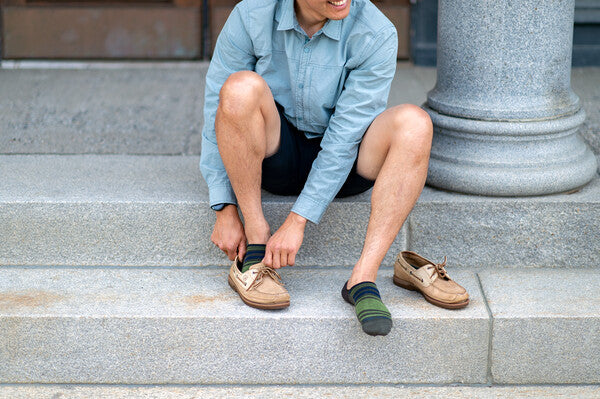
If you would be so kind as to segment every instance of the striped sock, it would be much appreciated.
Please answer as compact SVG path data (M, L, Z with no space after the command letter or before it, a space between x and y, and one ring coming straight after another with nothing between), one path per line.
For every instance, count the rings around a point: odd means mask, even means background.
M261 262L265 255L266 245L262 244L248 244L247 251L246 256L245 254L243 265L241 271L243 273L249 270L249 268L253 265Z
M392 321L390 312L381 300L380 295L375 283L366 281L353 286L349 291L346 282L342 290L342 297L349 303L355 306L355 310L357 317L361 324L364 332L370 335L387 335L390 331L392 327Z

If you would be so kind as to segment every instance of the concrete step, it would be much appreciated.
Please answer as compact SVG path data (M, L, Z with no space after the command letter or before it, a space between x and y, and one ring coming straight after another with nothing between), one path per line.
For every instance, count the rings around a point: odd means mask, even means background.
M119 154L199 154L203 119L204 83L209 63L121 63L5 62L0 66L0 153L8 154L41 153L69 154L86 153ZM600 68L573 68L571 79L574 91L580 96L588 118L579 131L596 153L600 153ZM390 106L404 103L421 104L426 100L426 93L435 86L436 68L417 67L402 61L398 66L388 102Z
M527 269L507 270L485 270L478 274L492 318L491 364L491 374L494 382L511 384L600 382L600 276L600 270L550 269Z
M4 383L238 384L399 383L485 383L487 376L489 317L474 273L466 271L454 273L473 295L472 304L466 309L455 312L432 307L414 293L393 286L389 273L378 283L394 318L395 329L386 337L370 337L362 332L351 307L342 300L339 292L348 275L348 270L294 268L283 271L282 276L292 297L290 308L280 311L263 311L247 307L227 285L227 268L158 268L153 270L133 268L37 268L3 267L0 271L0 381ZM346 363L369 357L359 368Z
M198 156L58 155L0 155L0 265L149 266L183 266L226 265L229 261L209 242L215 214L209 209L207 189L198 170ZM527 198L498 198L462 195L426 188L384 261L384 266L392 266L395 254L408 247L434 260L447 255L451 266L480 269L490 267L596 267L600 246L597 234L600 229L600 177L576 193ZM351 266L357 260L362 246L370 209L370 192L333 202L319 226L309 224L298 259L299 265L334 266ZM273 229L280 226L296 198L264 194L264 210Z
M199 153L204 95L204 79L208 66L205 62L181 68L174 64L152 64L145 68L134 68L126 66L115 69L0 69L0 153L119 153L142 154L172 154Z
M17 69L0 69L0 154L50 153L63 154L95 153L102 154L200 154L205 78L208 67L208 62L188 63L47 63L16 64ZM400 63L398 68L393 90L389 101L390 105L405 103L422 104L426 98L426 93L435 83L436 69L432 68L415 67L407 63Z
M316 398L329 397L354 399L359 397L380 398L442 399L453 398L509 399L520 398L554 398L558 397L588 399L597 399L600 395L600 387L592 385L576 386L495 386L491 387L477 386L395 386L367 385L343 386L199 386L136 386L132 387L126 386L94 385L28 385L18 385L0 386L0 399L30 399L49 398L72 399L94 399L98 398L125 399L131 398L164 399L187 398L242 399L248 398L277 399L282 397L305 398Z
M418 294L392 285L390 270L381 272L378 285L393 316L394 328L387 337L369 337L362 332L351 308L338 294L350 271L344 269L295 267L281 270L292 299L289 309L278 311L262 311L245 306L226 283L227 268L110 268L6 267L0 269L0 383L188 384L536 384L600 384L600 290L600 270L552 269L501 269L477 274L470 270L449 270L451 276L465 286L471 294L471 305L455 312L430 305ZM358 362L361 366L348 366L348 362Z

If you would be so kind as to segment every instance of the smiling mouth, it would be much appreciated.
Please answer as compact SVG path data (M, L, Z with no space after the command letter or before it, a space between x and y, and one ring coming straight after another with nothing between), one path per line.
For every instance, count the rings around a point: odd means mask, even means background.
M328 3L333 5L337 7L342 6L344 6L346 4L347 0L341 0L339 1L328 1Z

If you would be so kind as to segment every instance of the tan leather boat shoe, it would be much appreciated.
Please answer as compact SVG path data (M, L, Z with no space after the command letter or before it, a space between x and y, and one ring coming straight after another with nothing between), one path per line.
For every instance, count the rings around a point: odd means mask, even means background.
M395 263L393 280L394 284L406 289L420 292L428 302L440 307L450 309L458 309L466 307L469 302L469 296L466 290L449 277L444 267L446 263L446 257L442 264L436 264L411 251L403 251L398 256Z
M230 269L228 280L229 284L239 295L244 303L252 307L260 309L280 309L288 307L290 303L290 298L289 294L285 288L278 273L272 268L260 263L254 265L246 272L242 273L239 268L240 261L236 258Z

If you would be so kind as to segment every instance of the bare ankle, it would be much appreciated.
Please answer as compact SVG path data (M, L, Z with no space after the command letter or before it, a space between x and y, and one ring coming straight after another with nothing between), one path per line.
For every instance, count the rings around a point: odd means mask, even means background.
M369 272L371 273L366 273L359 271L353 271L352 275L348 281L347 288L351 288L355 285L359 283L367 281L371 282L375 282L376 280L377 273L375 272L376 273Z
M269 226L266 222L259 226L255 224L249 226L246 222L245 233L249 244L266 244L269 239L271 235Z

